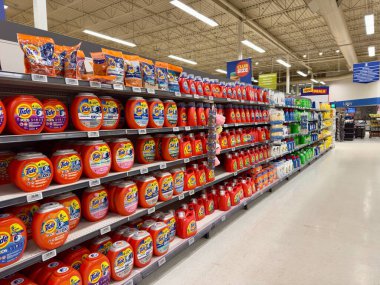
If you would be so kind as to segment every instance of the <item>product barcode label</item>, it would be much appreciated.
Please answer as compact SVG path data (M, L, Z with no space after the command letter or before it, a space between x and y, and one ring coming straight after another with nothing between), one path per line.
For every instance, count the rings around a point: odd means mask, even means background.
M180 200L184 199L184 193L182 193L178 196L178 200Z
M189 195L194 195L195 191L194 190L190 190L189 193Z
M144 167L145 168L140 169L140 174L144 174L148 173L148 168Z
M190 162L190 159L189 158L185 158L184 161L184 163L186 163Z
M89 82L90 86L90 87L97 88L101 88L101 83L97 81L91 81Z
M89 186L92 187L100 185L100 179L98 178L94 179L93 179L89 181Z
M214 100L214 97L213 96L209 96L208 99L212 101Z
M146 89L148 94L155 94L155 89L149 88Z
M151 214L155 212L155 207L151 207L153 208L149 208L147 212L149 214Z
M128 129L126 129L125 132L125 134L128 134Z
M185 130L187 131L191 130L191 127L189 126L185 126Z
M235 171L233 175L236 176L237 176L238 173L236 172Z
M87 136L90 138L94 138L99 137L99 131L89 131L88 133L87 131Z
M195 94L196 95L193 95L195 99L199 99L199 95Z
M139 87L132 87L132 91L134 92L141 93L142 91L143 90Z
M181 93L179 92L175 92L175 96L177 97L181 97Z
M223 222L226 220L226 216L222 216L221 219L222 223Z
M100 234L103 235L111 231L111 226L109 225L101 229L100 230Z
M188 244L191 245L193 244L195 240L194 237L191 237L190 239L189 237Z
M27 202L32 202L36 201L41 200L43 199L43 195L42 192L35 192L37 193L28 194L26 197Z
M147 130L145 129L139 129L138 132L138 134L142 135L140 134L146 134L147 132Z
M47 76L45 75L35 74L31 74L31 77L32 81L41 82L48 82Z
M70 78L65 78L65 83L68 85L74 85L78 86L79 84L79 83L78 79Z
M240 100L241 103L245 103L247 101L243 100Z
M43 254L42 256L42 260L43 262L52 258L56 256L57 254L56 249L52 250Z
M173 127L173 132L178 132L179 131L179 127Z
M167 164L165 163L161 163L160 165L160 169L164 169L167 168Z
M124 86L121 84L113 84L113 89L116 90L124 90Z
M162 258L158 261L158 265L159 267L163 265L166 261L166 258L164 257Z

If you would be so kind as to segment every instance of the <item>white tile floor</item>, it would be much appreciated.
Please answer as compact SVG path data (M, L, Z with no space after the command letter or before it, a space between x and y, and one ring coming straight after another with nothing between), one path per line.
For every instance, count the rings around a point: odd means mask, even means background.
M352 284L380 284L380 138L371 140L337 143L336 148L290 181L256 203L247 211L243 211L217 229L210 240L202 239L193 246L166 264L162 268L145 279L141 284L171 285L186 284L230 284L249 285L282 284L286 285L331 284L347 285Z

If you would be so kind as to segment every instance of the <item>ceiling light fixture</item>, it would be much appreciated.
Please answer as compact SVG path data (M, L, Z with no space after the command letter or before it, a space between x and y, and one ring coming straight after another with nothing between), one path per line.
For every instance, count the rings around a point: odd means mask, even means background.
M370 15L365 15L365 21L366 33L367 35L371 35L374 34L375 30L374 21L374 14L368 14Z
M305 54L304 53L303 58L306 58L308 56Z
M100 38L111 41L124 45L132 47L136 47L136 44L126 41L116 38L99 33L89 30L86 29L82 31L85 33L99 38Z
M213 27L219 26L218 25L218 23L217 23L213 20L207 17L195 10L189 6L177 0L173 0L175 1L170 1L171 4L182 10L192 16L209 25Z
M321 84L325 85L327 84L323 81L320 81Z
M253 82L257 83L258 81L259 80L253 79L252 80Z
M259 63L260 62L255 62L255 65L258 65Z
M265 50L259 47L248 40L244 40L240 42L242 43L248 47L249 47L254 50L260 53L264 53L265 51Z
M4 5L4 8L5 10L9 8L8 7L7 5Z
M319 52L319 56L322 56L323 54L323 52Z
M368 49L368 55L371 57L375 56L375 46L369 46Z
M214 70L220 73L227 74L227 71L220 69L218 69Z
M197 63L197 62L190 60L177 56L173 55L169 55L168 57L179 61L185 62L189 64L196 65Z
M340 50L338 49L337 48L336 53L340 53Z
M299 70L298 69L297 74L298 74L304 77L307 77L307 74Z
M290 64L286 62L281 59L277 59L276 61L282 65L288 68L292 67L291 66Z
M311 79L312 82L317 83L318 83L318 81L314 79Z

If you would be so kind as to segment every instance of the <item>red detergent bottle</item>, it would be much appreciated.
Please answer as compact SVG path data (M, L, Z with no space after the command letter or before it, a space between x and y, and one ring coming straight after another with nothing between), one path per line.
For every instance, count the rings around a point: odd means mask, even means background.
M203 154L206 154L207 152L207 139L204 132L200 132L195 135L195 140L197 140L201 142L202 146Z
M177 105L178 114L178 118L177 125L179 127L183 127L188 125L188 120L186 104L183 102L179 102Z
M238 166L237 162L236 157L235 158L232 154L228 154L226 155L225 164L225 168L226 172L236 172L238 170Z
M197 227L195 215L195 212L190 210L181 210L177 212L176 211L176 215L177 231L176 232L178 237L185 239L194 236L197 232Z
M80 246L76 246L71 248L64 252L64 254L61 258L63 262L63 263L74 268L74 269L79 270L81 265L82 265L83 260L90 254L90 252L86 247Z
M196 94L200 96L204 96L203 85L203 84L201 76L196 76L194 81L196 89Z
M198 94L197 93L196 87L194 79L194 74L189 74L188 77L187 82L190 89L190 94L194 95Z
M204 107L203 103L200 102L196 104L196 110L197 120L198 126L206 126L207 124L207 122Z
M180 89L180 92L184 94L190 94L190 87L187 80L187 74L186 72L182 72L178 81Z
M213 213L215 209L214 202L213 198L209 196L206 194L202 194L200 199L202 200L204 207L205 211L205 215L209 215Z
M190 102L188 103L187 104L187 126L194 126L192 127L198 126L197 116L195 104L194 102Z
M195 156L202 155L203 153L203 145L201 140L195 138L193 133L190 133L187 137L190 139L192 147L192 155Z
M193 154L192 145L190 137L184 137L181 133L179 136L178 134L179 144L179 150L180 150L179 154L179 158L183 159L184 158L190 158Z
M237 187L235 188L231 186L229 186L228 185L227 190L230 196L231 200L231 206L235 206L239 204L240 202L240 193L238 188Z
M195 189L197 186L196 174L193 168L187 168L184 175L184 190L187 191Z
M197 199L193 198L193 200L192 198L188 204L190 210L193 209L195 213L196 221L198 221L202 220L205 216L205 207L202 200L201 199Z
M232 104L228 104L225 106L225 110L226 124L232 124L237 122L236 120L236 116L235 111Z
M210 82L209 78L203 78L203 90L204 96L212 96L212 91L211 89Z
M218 79L214 79L211 84L212 96L216 98L222 98L222 94L221 87L219 83L219 80Z
M228 211L231 207L231 199L229 193L224 190L220 190L219 192L218 199L218 209L221 211Z

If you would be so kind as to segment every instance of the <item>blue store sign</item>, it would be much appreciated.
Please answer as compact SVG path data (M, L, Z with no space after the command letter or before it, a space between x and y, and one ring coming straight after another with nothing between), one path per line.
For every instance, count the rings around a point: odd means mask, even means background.
M358 83L369 83L374 82L379 80L380 74L380 61L375 61L373 62L369 62L354 64L353 73L353 82Z
M252 61L251 57L246 59L239 60L237 61L227 62L227 78L234 81L238 81L251 84L253 82L251 81L252 75Z

